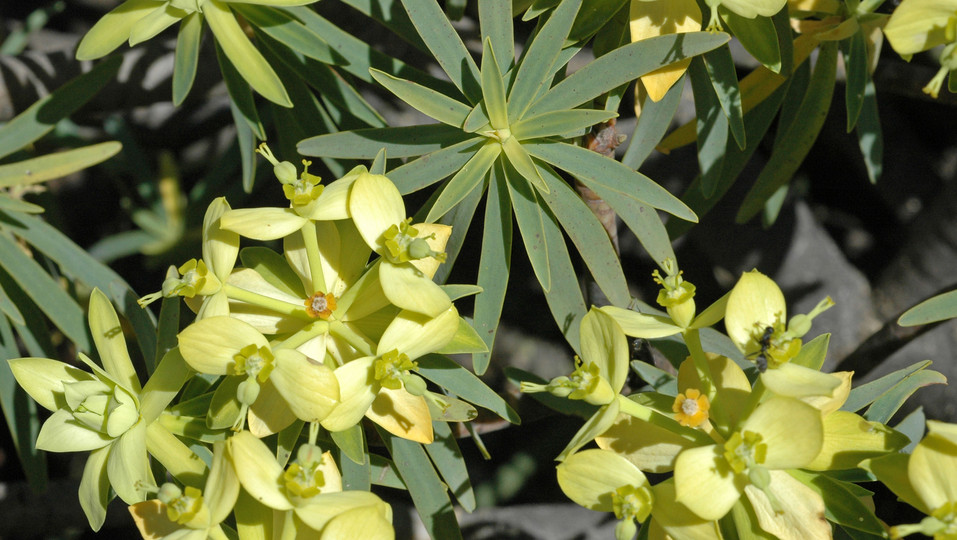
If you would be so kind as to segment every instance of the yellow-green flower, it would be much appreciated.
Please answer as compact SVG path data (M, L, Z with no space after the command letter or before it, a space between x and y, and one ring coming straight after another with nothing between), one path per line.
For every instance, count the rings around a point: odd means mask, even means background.
M240 378L235 397L241 406L234 428L241 428L248 409L250 429L262 436L276 432L289 425L297 418L307 422L319 422L327 416L339 401L339 384L332 370L322 363L323 357L311 358L296 349L285 347L280 343L273 347L265 337L249 324L231 317L212 317L195 322L179 334L180 351L187 363L198 372L216 375L228 375Z
M137 527L144 538L171 540L204 540L208 538L223 540L227 538L220 525L232 511L239 495L240 485L232 464L226 457L225 442L217 441L214 445L212 465L203 490L188 486L183 488L171 483L164 483L158 490L158 498L131 505L129 510Z
M901 499L928 516L919 523L891 527L891 538L899 538L916 533L924 534L938 540L952 540L957 537L957 425L937 421L927 420L928 433L916 446L911 454L894 454L866 461L864 465Z
M317 446L307 443L300 446L294 461L284 470L264 443L245 430L229 438L226 444L237 475L244 489L262 504L274 510L273 537L296 537L285 530L288 526L304 537L331 540L342 538L359 538L377 540L388 540L394 538L391 507L369 491L343 491L341 477L330 452L322 452ZM360 536L349 536L354 531L362 531Z
M819 454L823 441L823 428L820 411L796 399L775 397L760 404L724 443L687 449L679 454L675 462L675 477L676 499L704 520L718 520L731 509L748 487L753 487L763 492L776 512L785 508L770 488L775 478L770 472L804 467Z
M211 202L205 213L202 232L203 236L202 249L203 256L201 260L191 259L178 268L170 267L160 292L149 294L137 301L143 307L162 297L183 296L188 304L196 313L198 319L229 314L228 300L223 285L234 268L239 250L239 238L236 233L222 229L220 225L221 218L230 208L224 197L220 197Z
M776 14L787 4L787 0L704 0L711 10L711 16L708 30L713 31L720 31L721 27L718 10L719 6L732 12L742 17L752 19L758 16L770 17Z
M141 388L130 359L119 320L110 302L101 291L95 288L90 299L89 324L103 369L81 353L79 359L91 369L92 374L60 362L44 358L22 358L10 360L10 367L18 383L38 404L54 413L44 422L38 435L37 448L54 452L91 452L84 469L80 487L80 502L92 528L97 531L104 521L110 486L127 505L144 500L147 487L154 483L148 465L146 442L146 422L141 418L139 395Z
M822 300L809 314L799 314L787 321L786 305L783 294L775 282L763 274L755 270L743 274L728 297L724 319L727 333L737 348L749 358L766 364L766 368L770 371L783 367L801 351L801 339L810 329L813 318L834 305L829 297ZM836 385L829 375L819 374L820 383L833 389ZM814 378L813 373L804 373L804 377ZM793 370L794 366L786 368Z
M922 91L936 98L948 74L957 68L957 2L950 0L904 0L894 11L883 30L889 42L897 53L907 58L916 53L928 50L937 46L946 45L939 56L941 68Z
M393 183L386 176L363 173L357 177L348 197L349 211L360 234L368 246L381 256L379 267L379 277L383 290L391 303L401 308L434 317L447 310L452 303L445 292L431 279L441 262L445 260L444 247L451 232L451 227L439 224L422 224L412 225L406 214L401 195Z
M349 429L366 417L397 436L429 444L433 439L432 419L428 402L442 399L426 390L424 381L412 372L416 366L414 360L423 355L441 349L452 339L458 329L459 319L457 309L453 306L435 318L408 311L400 312L391 322L379 340L375 356L368 356L349 361L334 371L341 391L342 400L321 423L324 428L334 432Z

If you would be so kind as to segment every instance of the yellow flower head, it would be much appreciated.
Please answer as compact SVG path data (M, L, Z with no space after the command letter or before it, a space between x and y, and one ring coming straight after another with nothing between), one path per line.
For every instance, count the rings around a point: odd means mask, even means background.
M682 426L696 427L708 420L709 416L710 403L706 395L701 394L700 391L694 388L689 388L683 393L678 394L672 407L676 419Z

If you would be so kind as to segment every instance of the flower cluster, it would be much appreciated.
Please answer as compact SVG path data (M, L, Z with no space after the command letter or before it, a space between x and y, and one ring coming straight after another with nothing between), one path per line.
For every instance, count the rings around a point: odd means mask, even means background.
M694 287L682 279L673 260L663 265L668 277L654 276L663 289L658 299L669 315L645 314L613 307L593 308L581 323L582 356L573 374L544 384L522 383L522 390L582 400L599 407L558 457L557 480L568 497L587 508L615 513L617 540L633 539L640 523L652 538L692 539L723 538L729 528L785 539L832 539L834 524L885 537L886 533L863 501L854 508L871 517L842 520L824 500L852 488L833 472L868 468L903 498L930 516L920 524L894 527L890 534L921 532L947 539L954 529L952 490L957 484L947 474L928 480L933 471L953 469L957 448L952 425L931 424L931 433L909 458L897 452L908 444L908 437L882 424L844 409L850 395L852 372L821 373L825 351L817 346L802 349L802 337L810 330L811 320L833 304L826 298L809 313L787 319L783 294L773 281L756 271L744 274L731 292L696 317L693 300ZM622 394L629 364L626 334L644 339L680 334L690 353L672 376L659 372L669 383L658 380L652 389L628 395ZM704 350L698 332L723 316L730 341L741 353L739 361ZM652 485L645 473L668 476ZM594 441L598 448L581 449Z
M345 491L337 460L369 461L361 423L365 417L393 436L425 444L433 442L433 421L465 421L477 416L473 406L432 387L417 373L420 358L453 346L467 353L477 340L460 338L470 331L443 288L430 279L442 262L450 226L410 223L400 195L389 179L360 167L323 188L318 177L281 162L264 145L259 150L272 164L290 204L288 208L231 209L223 198L211 203L204 219L202 258L169 269L161 291L142 298L143 306L158 299L183 297L197 318L178 334L178 345L167 354L146 385L141 387L129 356L117 316L103 293L94 290L90 307L90 325L103 367L80 355L92 373L50 359L22 358L9 363L18 381L37 402L54 412L39 434L38 447L53 451L92 451L80 487L81 501L94 530L102 524L111 489L127 504L144 537L193 539L238 537L394 538L391 508L370 491ZM149 455L166 467L176 480L157 483L150 474ZM241 238L282 241L283 254L260 245L239 249ZM206 463L179 438L213 444ZM268 446L263 438L279 433L279 445ZM236 508L235 529L228 518Z

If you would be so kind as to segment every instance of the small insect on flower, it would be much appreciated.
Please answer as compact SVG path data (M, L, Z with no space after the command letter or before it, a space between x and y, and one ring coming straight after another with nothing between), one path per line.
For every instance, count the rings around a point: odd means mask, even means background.
M759 341L761 348L755 359L758 368L761 373L764 373L767 369L768 365L767 354L771 344L771 338L774 332L774 328L771 326L767 326L764 331Z

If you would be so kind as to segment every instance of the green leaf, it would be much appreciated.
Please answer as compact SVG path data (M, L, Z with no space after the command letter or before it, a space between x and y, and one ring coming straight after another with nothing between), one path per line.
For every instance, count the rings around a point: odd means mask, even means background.
M807 343L803 344L798 354L791 362L792 363L820 371L826 358L829 342L830 334L826 333L818 336Z
M530 107L524 116L528 117L555 110L571 109L590 101L608 91L668 64L711 50L727 42L731 37L723 33L694 32L660 36L625 45L594 60L552 88Z
M460 170L485 143L485 138L476 137L428 154L394 169L387 174L402 194L407 194L427 187Z
M300 78L318 92L328 109L330 103L346 112L365 125L347 126L343 122L342 127L385 127L386 123L379 113L339 74L333 70L327 65L299 53L295 53L271 40L265 39L264 44L270 52L293 71L296 77Z
M601 186L595 185L593 189L603 200L611 206L622 220L636 236L643 247L656 263L660 265L665 260L669 258L677 260L675 256L669 235L656 210L652 207L634 199L621 192Z
M490 120L487 114L484 100L473 107L473 108L467 117L462 127L463 131L470 133L474 133L483 128L490 127Z
M575 42L584 41L594 35L612 19L628 0L588 0L580 8L568 37L568 41Z
M182 19L177 39L172 82L173 106L180 106L186 98L194 82L197 69L203 27L202 14L198 12L193 12Z
M330 434L333 440L342 452L351 461L359 465L363 465L367 462L366 457L367 451L365 438L361 424L357 423L350 428L342 431L332 432Z
M729 139L729 124L715 91L715 85L711 84L709 75L702 58L694 58L691 63L688 70L691 80L695 100L698 156L701 191L706 198L710 198L714 193L721 177L726 146Z
M418 365L418 373L427 379L441 386L462 399L486 409L513 424L520 424L521 420L516 412L508 405L506 401L474 374L448 358L440 354L429 354L417 359Z
M257 136L254 129L252 128L235 101L231 99L229 104L231 114L237 133L237 139L236 143L240 154L242 185L244 192L251 193L256 174L256 156L255 149L257 140Z
M343 70L366 82L372 82L369 68L375 68L399 77L415 81L449 95L453 94L458 90L450 83L431 76L377 50L368 43L345 32L336 24L320 16L309 6L292 6L280 8L292 14L310 30L324 39L339 57L339 64Z
M790 125L780 145L776 146L768 162L742 203L735 219L739 222L745 222L759 212L769 198L782 186L787 184L809 151L824 124L831 101L835 80L837 44L833 42L826 42L821 45L818 57L807 93L797 112L797 120Z
M247 39L235 17L227 6L218 0L209 0L203 4L203 12L219 46L245 81L261 95L280 106L291 107L292 104L280 79L252 43Z
M416 29L440 66L454 84L467 98L473 105L482 99L480 84L480 72L464 44L436 2L424 2L416 0L402 0L402 4Z
M462 538L446 488L433 467L428 456L419 443L400 438L376 426L377 430L393 459L395 465L412 498L413 502L425 528L431 538L454 540Z
M503 141L501 146L509 163L514 170L539 191L547 194L549 189L542 178L536 165L529 154L520 142L513 136Z
M677 377L650 364L639 360L635 360L630 363L632 369L640 378L646 382L657 392L671 396L677 396L678 391L677 384Z
M520 140L548 137L576 132L619 116L613 111L582 109L573 109L571 110L553 111L530 117L525 118L511 126L512 135Z
M377 174L384 175L386 171L387 158L386 155L387 153L385 149L383 149L378 152L371 165L368 171L372 174Z
M648 178L616 161L584 148L560 142L528 142L522 145L533 156L577 176L589 187L598 192L602 187L619 192L624 195L689 221L697 221L697 217L687 206L666 190Z
M288 12L275 8L238 2L232 2L232 8L249 21L254 27L290 49L325 64L339 64L341 58L336 53L320 35L296 19Z
M279 432L277 439L276 456L276 460L282 467L286 467L289 459L296 448L305 423L301 420L297 420Z
M846 73L845 100L847 115L847 131L850 132L856 125L864 103L867 85L870 78L868 70L868 60L865 39L862 31L858 31L842 42L841 45Z
M749 135L749 144L745 150L740 150L736 144L729 144L725 158L724 173L714 195L710 198L705 198L701 191L700 178L695 179L683 195L681 199L701 217L716 204L732 185L759 146L771 124L775 118L787 91L787 84L779 88L745 115L746 131ZM691 223L674 220L670 220L666 228L671 236L676 237L681 235L690 228Z
M902 326L916 326L945 320L957 317L957 291L949 291L949 292L937 295L914 306L901 315L897 323Z
M433 421L433 430L435 438L433 443L425 446L426 450L446 484L455 496L461 506L468 512L473 512L476 506L475 496L469 478L464 459L451 428L447 422Z
M883 537L885 533L884 527L871 509L842 482L832 479L822 473L815 473L799 470L788 470L789 474L819 494L823 500L827 519L842 526Z
M39 492L46 488L47 476L45 454L37 450L35 446L40 427L36 404L17 383L6 359L20 357L16 344L17 342L10 324L5 317L0 316L0 380L0 403L21 467L32 488Z
M390 128L372 128L322 135L301 140L297 146L299 154L310 156L322 156L336 158L371 159L384 147L391 158L403 158L423 155L452 146L475 137L456 128L443 124L429 124L425 125Z
M92 345L88 337L85 318L83 312L74 299L63 290L60 284L49 275L36 261L26 255L7 234L0 234L0 265L12 278L23 291L64 334L82 351L90 351Z
M485 144L448 182L431 208L425 222L432 223L444 215L457 205L477 187L481 184L494 163L499 156L502 146L493 140Z
M479 0L478 9L482 42L490 41L491 47L499 52L496 58L498 65L499 72L504 73L511 69L515 57L513 28L513 24L508 10L502 9L501 0Z
M246 125L259 140L265 140L266 136L256 108L251 90L246 82L235 68L235 66L222 49L217 45L216 49L217 57L223 77L231 102ZM236 126L239 128L239 121Z
M343 490L348 491L371 491L371 483L372 467L369 459L360 464L348 458L340 458L340 462L339 466L342 476Z
M570 186L549 167L542 167L540 171L550 189L549 193L540 195L556 217L578 251L600 289L614 305L627 305L631 298L619 258L606 231L593 212Z
M483 294L476 296L473 317L473 326L485 343L489 352L472 354L473 369L476 374L481 375L487 370L495 337L499 324L509 276L512 245L512 214L506 179L501 166L494 166L490 177L482 238L481 257L476 284L483 288Z
M345 4L349 5L369 17L378 21L394 33L423 52L427 52L427 47L422 41L404 9L401 9L401 0L342 0Z
M400 475L394 463L386 458L376 454L370 454L371 479L373 484L379 485L395 489L408 490Z
M771 18L758 16L753 18L743 17L723 7L719 7L719 11L724 22L746 50L762 64L775 73L782 73L782 53L779 47L777 33L774 23Z
M15 303L11 300L1 286L0 288L0 311L15 324L22 325L26 323L23 316L17 307ZM3 357L6 358L13 358L18 356L14 350L10 355ZM9 341L8 344L13 343L13 341ZM0 347L2 347L2 342L0 342Z
M440 266L433 278L437 283L445 283L461 250L476 210L485 190L486 183L482 182L459 204L439 220L440 223L452 226L452 234L447 243L445 249L447 256L446 263ZM457 292L453 293L448 287L458 287L454 285L442 286L451 299L455 300ZM476 289L482 289L476 285Z
M681 99L685 78L681 78L672 86L661 100L656 103L645 95L641 105L640 114L624 155L621 160L624 165L634 170L638 170L664 136L670 126Z
M507 106L505 84L489 38L483 42L483 48L481 70L481 83L483 94L483 102L493 130L507 129L509 125L508 111Z
M921 370L906 378L883 394L874 401L863 415L865 419L887 424L893 416L908 398L920 388L936 384L947 384L947 378L937 371L929 370Z
M580 322L587 310L580 286L577 273L573 266L565 244L565 240L555 216L546 208L542 208L543 226L548 249L549 279L551 287L546 294L546 300L553 317L568 342L576 352L580 352L579 334Z
M524 117L527 110L542 88L550 84L550 75L554 72L553 68L570 30L575 17L583 0L566 0L555 9L528 46L519 63L513 84L508 97L508 116L510 121L516 121Z
M546 294L551 288L548 251L542 216L542 209L535 191L525 179L512 169L505 169L500 159L497 165L500 169L500 173L507 181L508 190L511 202L527 254L536 276Z
M156 368L149 378L140 395L141 401L140 413L147 424L158 418L162 412L166 409L192 374L192 372L180 353L177 346L168 350L157 364ZM178 301L177 297L165 300ZM174 306L178 312L179 305Z
M12 213L19 213L38 214L44 212L44 208L41 206L10 197L7 193L0 192L0 210Z
M746 138L741 97L735 65L728 44L705 53L702 57L723 112L727 119L729 128L739 148L743 150L746 146Z
M16 186L24 186L62 177L104 161L117 154L122 148L120 143L112 141L66 151L50 154L5 165L0 165L0 188L6 188Z
M5 157L37 140L53 129L56 123L72 114L103 88L118 73L122 58L114 57L99 63L88 72L75 78L46 97L39 100L0 128L0 158Z
M14 227L7 224L12 231L59 265L61 271L69 277L80 281L92 288L97 287L106 294L119 311L132 324L141 351L149 367L156 355L155 324L152 314L148 310L144 310L136 303L137 297L126 282L111 269L93 258L86 252L49 224L35 217L20 215L17 219L18 225Z
M855 412L872 403L908 379L923 371L933 363L928 359L891 373L880 378L852 389L841 410Z
M424 114L450 126L461 127L471 110L469 106L432 89L407 80L395 77L381 71L373 69L371 72L374 79L406 103Z
M874 82L869 78L866 84L863 103L856 130L859 144L870 182L874 184L881 178L883 167L883 140Z

